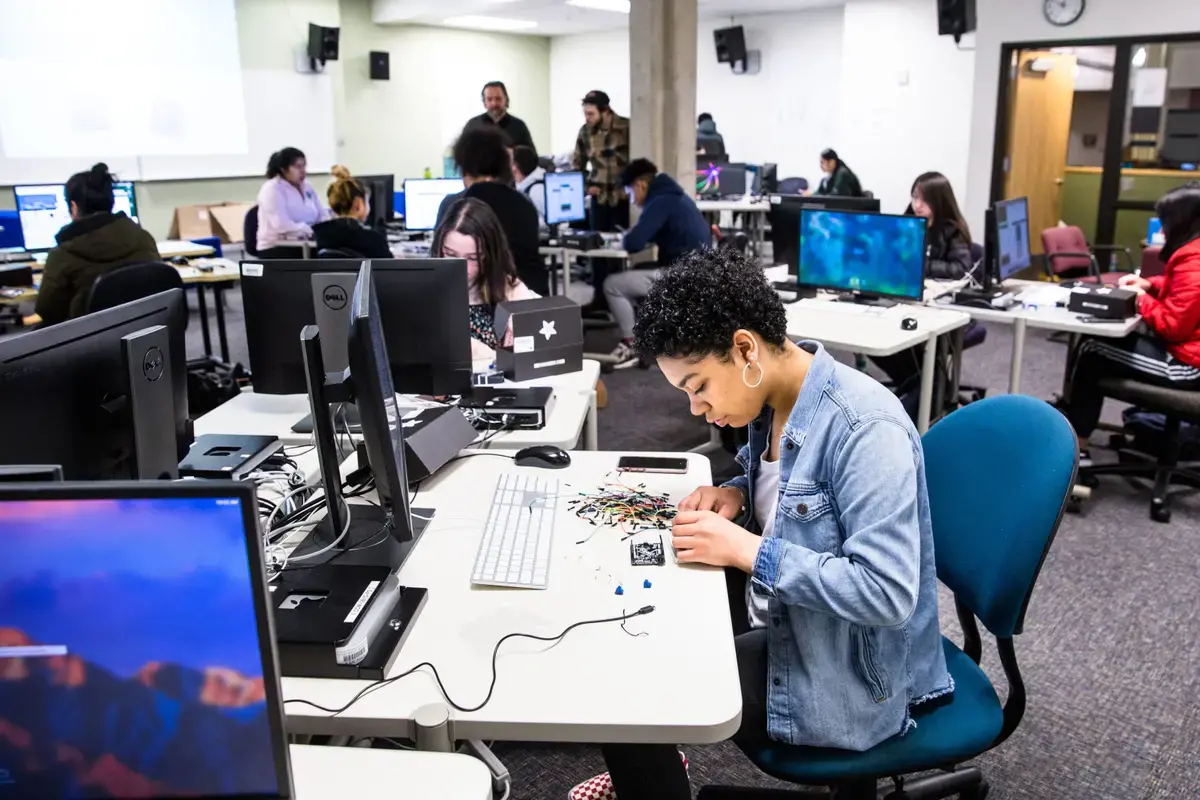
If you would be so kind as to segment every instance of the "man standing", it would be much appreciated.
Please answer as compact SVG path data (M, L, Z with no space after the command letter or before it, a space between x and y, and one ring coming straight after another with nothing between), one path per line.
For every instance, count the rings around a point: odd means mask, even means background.
M572 161L573 169L586 172L588 195L592 198L590 206L591 230L606 232L629 226L629 201L621 182L621 174L629 162L630 121L611 110L609 96L603 91L593 90L584 97L582 103L585 121L578 134ZM594 258L592 262L592 285L595 291L594 298L584 309L584 314L593 315L607 311L607 304L603 291L604 281L608 274L608 259Z
M509 97L504 83L500 81L490 81L483 88L481 97L486 111L471 122L491 123L499 126L506 136L510 147L522 145L536 149L528 128L522 120L508 113Z

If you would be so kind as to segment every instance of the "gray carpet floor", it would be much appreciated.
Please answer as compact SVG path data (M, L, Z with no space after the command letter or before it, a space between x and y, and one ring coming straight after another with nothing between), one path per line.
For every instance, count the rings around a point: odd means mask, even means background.
M1010 740L978 761L988 776L995 800L1114 800L1200 797L1200 529L1200 502L1194 494L1176 499L1173 522L1163 526L1148 519L1148 495L1115 478L1105 478L1082 514L1066 516L1030 603L1025 631L1016 646L1029 694L1024 722ZM706 426L689 415L685 396L668 384L657 370L632 369L605 376L610 402L599 418L600 445L609 450L682 450L706 441ZM499 743L495 748L514 777L513 797L531 800L561 800L572 786L604 769L596 747L577 745ZM710 783L773 787L731 744L686 747L694 788ZM1000 393L1006 390L1011 340L1008 327L994 326L983 344L967 352L964 381ZM1027 336L1022 389L1045 399L1060 387L1065 347L1034 331ZM247 363L239 296L229 295L229 325L234 359ZM955 638L958 630L949 596L943 592L941 609L944 632ZM608 349L614 342L612 331L588 331L588 350ZM985 647L985 667L998 686L1005 686L994 648ZM1021 502L1007 493L1003 476L994 476L996 505ZM190 353L200 351L198 324L189 327ZM714 473L729 472L731 458L714 456ZM1118 408L1109 407L1105 418L1116 422ZM654 665L635 665L653 675Z

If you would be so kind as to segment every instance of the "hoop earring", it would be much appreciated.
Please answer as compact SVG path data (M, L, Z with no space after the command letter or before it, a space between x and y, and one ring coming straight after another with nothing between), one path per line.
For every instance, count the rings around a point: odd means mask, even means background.
M744 384L747 388L756 388L761 385L763 378L763 368L759 365L749 361L744 366L741 378ZM756 382L752 384L747 380L747 372L752 364L758 367L758 378Z

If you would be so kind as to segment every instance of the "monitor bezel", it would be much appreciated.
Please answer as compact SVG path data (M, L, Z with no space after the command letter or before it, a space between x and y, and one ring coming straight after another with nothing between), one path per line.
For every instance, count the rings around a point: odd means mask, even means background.
M865 297L876 297L920 301L924 298L924 282L928 274L928 259L929 231L927 222L923 225L922 264L922 273L916 295L848 288L841 286L808 283L803 281L803 251L802 240L804 228L804 215L811 213L833 213L851 215L863 215L895 218L905 220L920 220L924 222L923 218L900 214L892 214L880 212L857 211L823 208L800 208L800 239L798 243L797 270L797 285L802 288L828 291Z
M1020 272L1029 268L1033 265L1032 252L1032 244L1029 225L1030 221L1028 196L1019 196L994 202L992 221L994 228L993 234L996 245L995 262L994 268L995 272L994 278L999 285L1010 279ZM1005 275L1000 260L1000 227L999 214L994 212L1002 206L1008 207L1018 203L1024 204L1026 225L1026 251L1029 262Z

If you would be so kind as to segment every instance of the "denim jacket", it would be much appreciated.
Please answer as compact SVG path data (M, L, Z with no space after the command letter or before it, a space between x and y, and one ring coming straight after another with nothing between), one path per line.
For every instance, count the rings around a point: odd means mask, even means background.
M752 590L769 598L767 716L770 738L791 744L865 750L911 727L910 707L954 690L941 647L931 519L920 439L899 401L875 380L838 362L815 342L799 343L815 356L781 436L780 496L772 534L762 542L750 577ZM754 520L754 481L771 429L771 411L767 410L750 427L749 443L737 457L746 474L727 483L745 495L749 519Z

